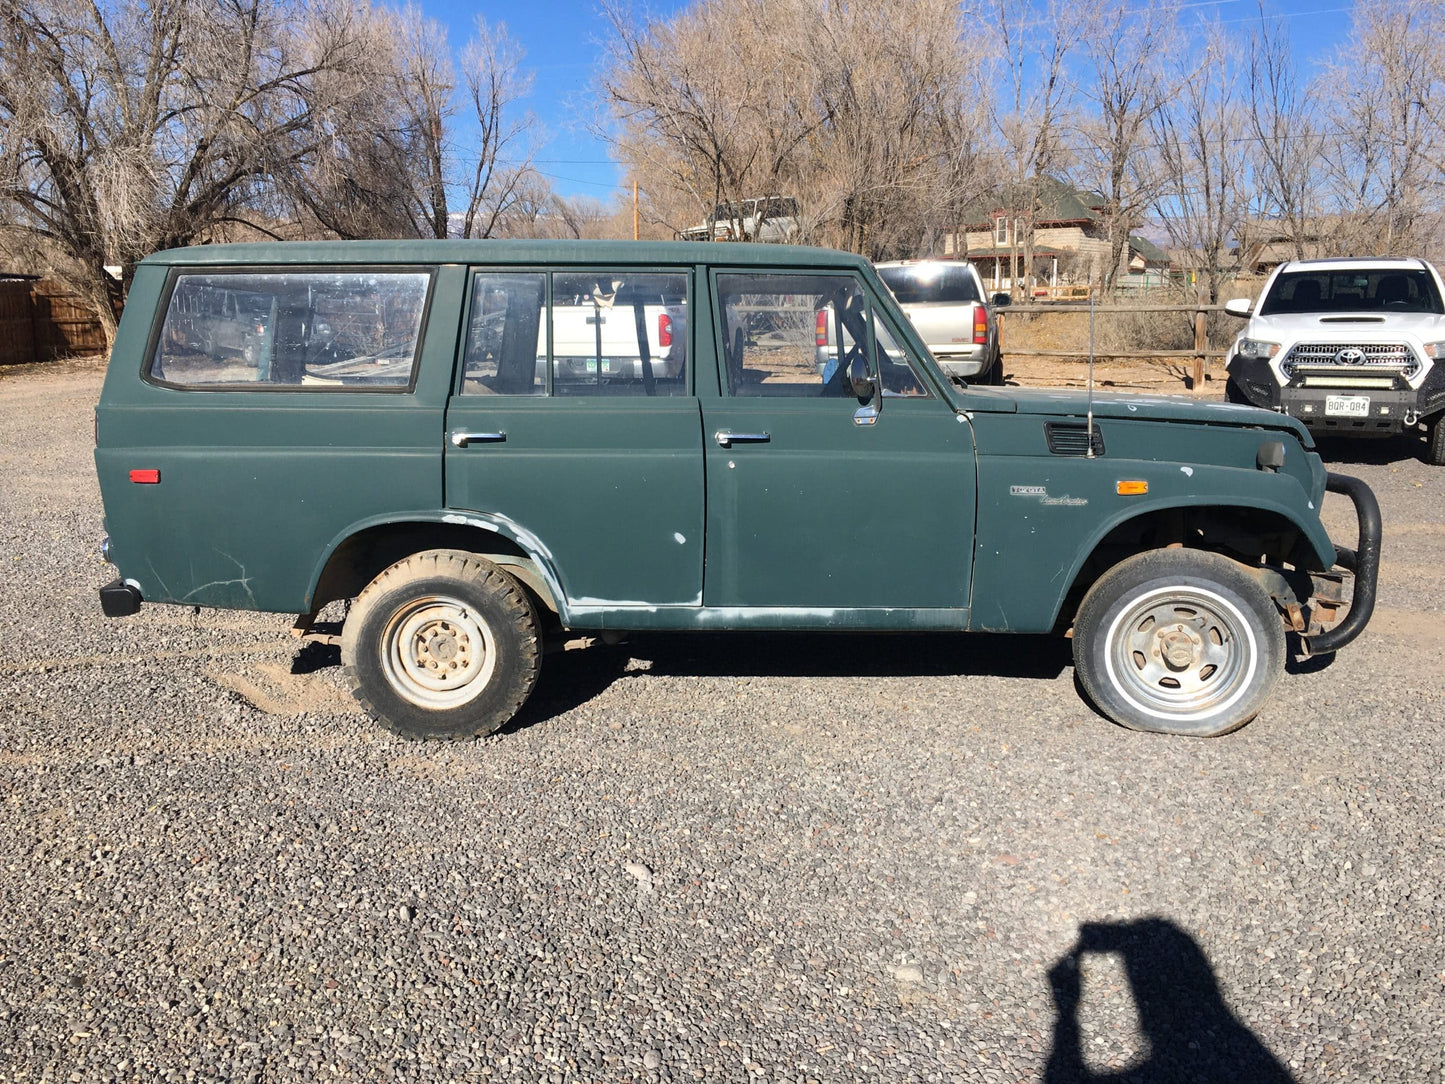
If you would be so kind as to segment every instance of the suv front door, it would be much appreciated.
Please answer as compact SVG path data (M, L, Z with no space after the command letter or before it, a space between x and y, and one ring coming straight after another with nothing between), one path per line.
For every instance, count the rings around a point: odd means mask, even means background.
M704 604L709 607L764 607L831 611L828 623L847 624L846 611L874 610L865 620L877 627L880 609L897 609L899 627L926 623L948 628L966 625L974 531L975 479L971 428L931 386L931 374L905 352L869 301L865 285L855 274L718 272L712 275L713 313L718 348L720 395L702 398L708 501ZM854 395L848 369L857 357L882 387L876 414Z

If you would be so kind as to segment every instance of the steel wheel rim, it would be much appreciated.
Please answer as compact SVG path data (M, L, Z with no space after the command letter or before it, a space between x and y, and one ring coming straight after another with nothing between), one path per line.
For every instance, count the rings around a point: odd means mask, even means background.
M1258 646L1252 625L1242 610L1225 596L1203 588L1168 587L1154 590L1134 600L1115 617L1106 632L1105 665L1113 687L1139 711L1163 720L1180 721L1198 720L1225 712L1247 694L1259 665Z
M390 685L403 698L416 705L431 710L453 709L473 701L487 688L496 668L495 641L490 628L472 606L448 596L428 596L410 601L392 614L383 630L381 641L382 668Z

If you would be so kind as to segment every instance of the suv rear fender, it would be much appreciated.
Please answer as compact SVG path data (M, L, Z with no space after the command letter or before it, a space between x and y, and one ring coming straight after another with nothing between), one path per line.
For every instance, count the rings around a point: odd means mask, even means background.
M363 521L352 526L332 540L312 574L307 606L313 614L333 600L355 597L378 573L402 558L427 549L460 549L488 559L518 579L544 608L565 618L565 597L557 570L546 547L536 537L504 516L471 512L427 511Z
M1301 513L1307 498L1293 477L1271 473L1195 466L1188 493L1144 498L1096 493L1092 503L1114 502L1117 506L1101 519L1097 507L1075 517L1067 504L1043 506L1027 517L979 514L980 534L976 546L971 628L980 631L1049 632L1071 616L1067 609L1099 574L1134 552L1173 545L1217 547L1228 556L1240 555L1254 539L1294 537L1291 552L1269 552L1269 563L1288 561L1303 570L1329 570L1335 563L1335 549L1319 518ZM1022 590L1016 570L1024 566L1057 571L1034 578L1034 588ZM1157 469L1131 472L1128 465L1118 461L1118 478L1157 478ZM1204 539L1185 537L1185 524L1210 528ZM1017 528L990 538L986 523ZM980 500L987 499L981 484Z

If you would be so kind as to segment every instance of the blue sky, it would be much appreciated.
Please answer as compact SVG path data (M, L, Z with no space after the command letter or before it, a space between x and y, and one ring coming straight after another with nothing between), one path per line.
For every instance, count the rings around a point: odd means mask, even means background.
M459 51L472 35L473 21L478 14L492 23L502 22L525 50L524 67L534 73L533 93L525 105L539 118L549 138L537 151L536 167L548 176L557 192L570 196L587 196L606 201L620 190L621 172L610 163L607 145L587 133L586 124L592 113L592 86L610 30L599 8L588 0L525 0L521 3L476 3L463 0L420 0L424 13L449 27L450 44ZM1294 49L1307 71L1310 59L1332 51L1348 34L1351 6L1328 0L1264 0L1266 12L1286 19ZM1258 0L1184 0L1184 17L1205 22L1218 18L1227 26L1241 27L1258 17ZM638 3L634 9L666 14L686 6L681 0L653 0L645 6Z

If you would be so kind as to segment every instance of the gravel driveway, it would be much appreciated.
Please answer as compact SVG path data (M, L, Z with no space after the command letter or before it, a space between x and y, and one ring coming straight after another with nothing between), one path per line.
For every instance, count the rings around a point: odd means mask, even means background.
M91 463L91 419L101 368L86 362L0 374L0 1081L566 1080L571 1081L990 1081L1142 1079L1440 1081L1445 1024L1445 874L1440 779L1445 750L1445 475L1397 445L1330 448L1378 491L1386 527L1379 612L1367 635L1327 665L1300 664L1259 719L1233 736L1202 742L1129 733L1099 718L1078 698L1064 642L1006 636L654 638L551 657L525 714L496 737L460 746L399 743L349 706L333 648L297 646L285 617L154 607L113 622L99 615L101 511ZM1332 531L1353 537L1348 507L1326 507Z

